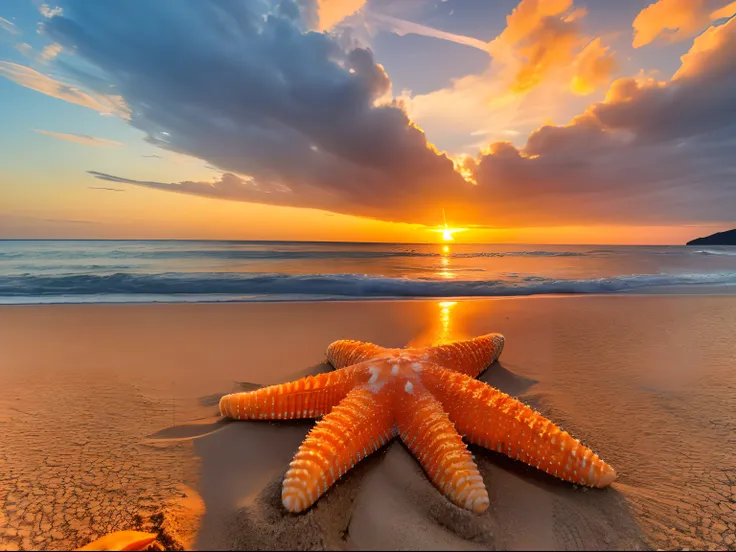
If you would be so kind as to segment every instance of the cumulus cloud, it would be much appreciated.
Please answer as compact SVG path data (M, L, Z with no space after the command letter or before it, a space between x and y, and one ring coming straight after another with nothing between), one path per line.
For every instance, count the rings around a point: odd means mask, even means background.
M489 47L492 55L513 67L515 75L511 87L515 92L524 92L540 84L548 73L556 68L567 66L572 63L576 53L585 42L580 30L580 20L585 14L584 10L571 11L573 7L573 0L522 0L507 18L507 25L503 32L490 43Z
M610 48L603 45L600 38L596 38L587 45L580 53L575 61L575 74L570 82L571 90L577 94L584 95L590 94L599 88L607 84L616 68L616 61Z
M316 13L317 20L316 29L320 31L330 30L336 25L341 22L347 17L356 13L365 5L366 0L317 0Z
M104 181L207 197L322 209L389 220L434 224L442 206L466 227L535 226L610 223L663 224L730 220L736 199L736 168L731 158L736 139L736 114L731 107L736 87L736 19L713 27L698 37L674 78L665 82L643 77L619 79L612 84L606 97L563 126L545 125L532 132L523 148L504 141L491 143L479 156L452 160L437 151L396 103L376 105L390 87L390 80L368 49L344 49L339 40L326 34L303 32L298 3L281 4L284 15L270 13L259 3L171 3L161 0L147 6L146 16L158 24L142 24L140 11L126 3L77 2L45 24L47 33L66 49L77 53L119 91L130 111L130 124L146 132L149 142L169 151L202 159L225 173L210 181L156 182L92 171L92 175ZM603 45L589 40L571 55L581 65L585 49L597 50L591 59L609 56ZM567 2L556 2L557 8L567 4L565 15L555 12L563 31L580 18ZM594 62L582 71L593 78L597 74ZM511 32L509 42L516 46L524 41ZM476 131L487 128L476 114ZM537 86L522 96L533 99ZM487 110L488 96L477 105ZM557 21L542 26L557 29Z
M229 174L218 183L199 187L194 183L161 189L317 208L395 220L436 220L437 201L450 200L467 184L454 170L452 161L436 150L397 104L375 105L391 87L389 78L368 49L344 50L336 39L326 34L304 33L292 18L268 12L268 5L255 2L184 3L164 0L146 5L146 17L161 24L141 24L141 7L125 2L81 2L64 5L64 13L45 23L45 33L91 65L121 94L130 110L130 124L146 132L148 141L164 149L199 158ZM295 3L283 12L292 14Z
M51 78L28 67L10 62L0 61L0 75L20 85L53 97L100 112L102 114L115 114L127 119L127 108L121 97L112 95L107 95L83 91L78 88Z
M40 4L39 11L44 17L48 18L52 18L63 13L63 8L56 6L50 6L47 4Z
M34 132L60 139L84 145L99 147L119 146L123 144L112 140L84 135L61 133L38 129L34 129Z
M722 6L713 11L713 2L706 0L659 0L645 8L638 14L633 23L633 47L638 48L651 43L660 37L670 43L687 39L700 32L713 20L730 17L736 13L736 1L724 7L725 2L718 2Z
M677 221L733 220L733 207L736 203L736 165L732 155L736 140L736 114L731 107L736 90L736 60L732 54L736 46L736 23L735 19L723 25L711 28L697 39L689 53L682 57L682 66L670 82L662 82L649 78L627 78L614 81L604 101L595 103L565 126L544 126L533 133L521 150L506 142L493 143L477 162L474 172L478 196L492 196L502 209L497 215L500 222L517 224L524 219L543 225L575 220L582 223L619 222L655 223Z
M528 132L550 119L561 119L558 108L567 104L571 93L583 95L604 87L611 81L616 67L613 51L599 39L592 39L584 33L582 26L586 11L574 7L572 0L522 0L507 17L507 24L502 33L484 47L492 57L485 72L454 80L451 86L425 94L416 95L406 94L402 98L411 117L430 132L437 128L452 128L454 133L444 146L455 151L476 145L468 137L483 127L494 138L499 138L511 130Z
M12 22L4 18L0 17L0 28L10 33L11 34L16 35L20 34L20 31L16 25Z

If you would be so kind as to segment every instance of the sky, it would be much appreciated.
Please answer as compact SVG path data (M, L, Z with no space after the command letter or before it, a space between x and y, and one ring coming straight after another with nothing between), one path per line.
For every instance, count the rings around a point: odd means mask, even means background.
M675 244L736 226L736 3L725 0L491 0L234 0L66 1L6 0L0 4L0 238L225 239L432 242L442 238L433 230L443 223L466 230L453 236L459 242L624 244Z

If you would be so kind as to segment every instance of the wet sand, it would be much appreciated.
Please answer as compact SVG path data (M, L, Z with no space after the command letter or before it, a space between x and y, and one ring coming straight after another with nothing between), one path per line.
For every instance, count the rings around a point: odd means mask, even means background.
M0 549L69 549L110 531L139 528L160 531L166 548L490 549L600 549L687 548L736 549L736 339L736 296L632 296L444 301L244 304L117 305L0 307L0 543ZM215 406L221 394L287 380L330 368L321 362L328 342L349 337L395 347L496 332L506 335L504 355L480 378L534 406L604 457L620 475L608 490L590 490L564 483L493 452L472 446L492 504L481 517L463 511L444 500L400 442L393 442L359 464L304 515L288 515L280 505L280 478L312 422L222 422Z

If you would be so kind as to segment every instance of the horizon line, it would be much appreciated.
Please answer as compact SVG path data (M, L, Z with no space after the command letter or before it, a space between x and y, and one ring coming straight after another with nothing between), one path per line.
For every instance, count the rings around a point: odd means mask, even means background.
M322 240L264 239L222 239L200 238L4 238L0 237L0 242L9 242L13 241L22 242L36 241L57 242L162 242L201 242L258 243L283 243L373 245L439 245L443 246L472 245L527 246L531 245L550 246L585 246L642 247L678 247L687 246L687 243L677 244L643 244L579 243L559 243L529 242L525 243L515 242L406 242L383 241L381 242L371 241Z

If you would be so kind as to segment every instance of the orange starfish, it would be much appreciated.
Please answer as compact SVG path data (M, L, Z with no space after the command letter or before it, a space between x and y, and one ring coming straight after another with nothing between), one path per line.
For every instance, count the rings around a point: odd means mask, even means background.
M282 500L286 510L297 513L307 509L338 479L358 462L398 435L421 464L432 483L455 504L480 514L489 506L489 498L482 478L461 436L470 442L515 458L564 480L588 486L605 487L616 478L615 471L588 448L523 403L474 378L498 358L503 348L504 338L498 333L472 339L423 348L389 349L374 344L348 340L335 341L327 348L327 359L338 370L248 392L223 396L219 405L222 416L242 420L281 420L323 417L303 441L283 481Z

